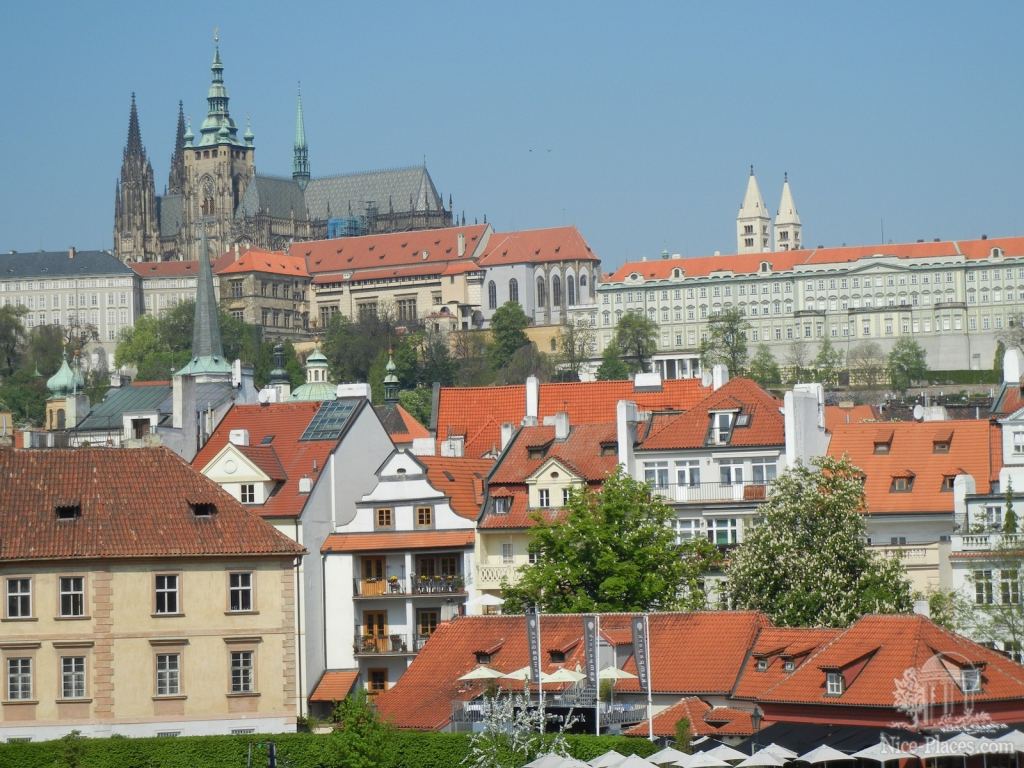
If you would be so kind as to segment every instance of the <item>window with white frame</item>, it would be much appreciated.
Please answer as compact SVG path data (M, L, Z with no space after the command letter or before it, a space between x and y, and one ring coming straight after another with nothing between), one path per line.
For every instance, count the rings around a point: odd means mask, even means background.
M1013 445L1013 453L1016 455L1024 455L1024 431L1015 431L1012 433Z
M668 461L646 461L644 464L644 481L650 486L654 488L667 488L669 481L669 466Z
M969 667L960 670L961 684L961 689L963 693L975 693L981 691L981 677L979 668Z
M250 504L255 503L255 484L249 483L240 485L240 501L245 504Z
M252 572L231 572L229 576L229 607L231 612L245 612L253 610L253 591Z
M11 701L28 701L32 699L32 659L28 657L7 658L7 699Z
M696 538L700 533L700 527L701 521L698 519L675 518L673 522L673 526L675 533L676 543L679 544Z
M562 487L562 507L568 505L570 497L570 492L572 490L568 487Z
M179 578L177 574L158 574L155 578L155 614L176 614L180 612L179 589Z
M700 466L698 461L694 460L686 460L675 462L676 474L676 481L679 486L685 486L698 487L700 484Z
M80 699L86 697L86 660L84 656L66 656L61 658L61 694L63 699Z
M976 570L972 572L972 578L975 588L975 603L981 605L989 605L993 603L993 591L992 570Z
M69 576L59 578L59 608L61 617L81 617L85 615L84 585L84 576Z
M712 441L717 444L724 444L729 442L734 417L734 413L730 412L712 413Z
M1018 569L1002 569L1000 572L1000 589L1001 603L1005 605L1016 605L1020 604L1020 574Z
M844 690L844 682L842 673L838 672L827 672L826 677L826 694L833 696L837 696L842 694Z
M181 658L179 653L162 653L156 655L156 696L178 696L181 690L180 681L180 674Z
M729 545L737 543L739 526L737 518L713 518L708 521L708 538L710 542L716 545Z
M502 543L502 563L508 565L514 562L513 544L509 542Z
M11 619L32 618L31 579L27 577L8 578L6 582L7 599L6 603L7 611L6 616Z
M251 693L255 691L254 668L254 652L250 650L230 651L231 679L231 693Z
M550 493L549 489L540 489L538 492L538 503L539 507L544 508L550 507Z
M752 481L757 484L764 484L773 482L776 478L777 468L777 464L775 460L764 458L766 459L754 459L751 466L752 476Z
M1000 528L1002 525L1002 516L1003 510L1001 505L995 504L989 504L984 507L983 522L988 528Z
M719 463L720 471L720 482L725 485L743 484L743 463L738 461L723 461Z

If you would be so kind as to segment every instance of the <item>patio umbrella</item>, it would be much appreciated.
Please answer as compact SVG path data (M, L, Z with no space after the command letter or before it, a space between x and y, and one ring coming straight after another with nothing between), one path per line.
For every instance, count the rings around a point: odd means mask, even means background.
M546 753L539 756L533 760L525 764L524 768L556 768L560 763L566 759L565 756L552 753Z
M493 607L504 605L504 599L494 595L487 594L483 594L466 602L469 605L479 605Z
M737 750L723 744L719 744L713 748L703 753L725 761L745 760L748 756Z
M612 768L622 762L626 757L614 750L610 750L588 761L591 768Z
M1016 752L1024 752L1024 733L1016 729L991 740L996 743L1005 744L1012 744Z
M855 758L826 745L822 745L800 756L798 760L812 764L826 764L830 762L847 761L855 761Z
M524 667L509 673L500 676L506 679L510 679L522 681L528 681L532 679L531 671L529 666ZM539 767L528 764L523 768L537 768ZM540 767L544 768L548 767Z
M666 747L645 759L659 766L666 763L675 763L678 765L687 765L691 756L671 747Z
M619 668L613 666L609 666L600 670L598 674L599 679L609 679L613 680L630 679L636 679L637 675L628 672Z
M797 757L797 753L773 742L762 749L769 751L788 759L794 759Z
M767 749L761 749L737 764L737 768L779 768L787 763L787 759L777 753Z
M561 683L577 683L587 678L585 674L562 667L553 673L543 675L544 682Z
M504 678L505 674L486 666L481 665L458 678L460 680L484 680Z
M884 765L890 761L916 757L914 754L897 748L884 741L882 741L877 744L853 753L852 757L878 762Z
M618 763L614 768L655 768L657 767L646 759L633 754L631 754L625 758L622 762Z
M730 765L722 759L715 757L705 752L690 755L685 768L730 768Z

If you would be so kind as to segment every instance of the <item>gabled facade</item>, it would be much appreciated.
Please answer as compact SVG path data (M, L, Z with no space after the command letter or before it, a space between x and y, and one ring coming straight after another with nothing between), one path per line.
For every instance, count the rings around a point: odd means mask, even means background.
M216 272L222 304L232 316L249 324L261 327L266 337L301 338L305 336L309 325L309 294L310 278L304 257L250 248L242 253L237 249L218 261Z

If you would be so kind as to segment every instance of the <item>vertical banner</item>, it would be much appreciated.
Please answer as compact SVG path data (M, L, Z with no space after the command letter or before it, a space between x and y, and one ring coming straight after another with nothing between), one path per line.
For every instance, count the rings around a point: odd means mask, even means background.
M537 685L541 681L540 612L536 605L526 609L526 626L529 655L530 672L532 681Z
M585 670L588 686L598 690L599 684L598 676L599 672L599 616L595 614L585 614L583 618L585 661Z
M633 646L634 654L641 691L649 692L650 690L649 648L647 626L647 615L634 616L631 621Z

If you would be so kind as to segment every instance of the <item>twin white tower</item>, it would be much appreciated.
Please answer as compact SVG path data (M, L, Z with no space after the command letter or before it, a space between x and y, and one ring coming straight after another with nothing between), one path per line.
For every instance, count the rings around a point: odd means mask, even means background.
M802 248L801 231L801 223L788 181L788 175L784 177L781 197L773 227L774 233L770 232L771 216L766 207L755 176L753 166L751 166L746 192L737 217L737 253L759 253L763 252L795 250ZM774 234L774 248L772 242Z

